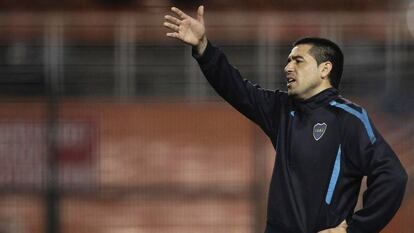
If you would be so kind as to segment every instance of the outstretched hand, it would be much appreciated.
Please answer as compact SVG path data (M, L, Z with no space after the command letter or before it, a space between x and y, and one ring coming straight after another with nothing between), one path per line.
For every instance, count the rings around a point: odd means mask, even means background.
M199 54L203 53L207 44L207 39L205 33L205 28L203 14L204 16L204 7L199 5L197 12L197 19L195 19L185 13L176 7L172 7L171 10L179 16L179 18L169 15L165 15L164 17L167 21L163 23L164 26L173 31L174 32L167 32L166 36L179 39L183 42L192 46L196 49Z

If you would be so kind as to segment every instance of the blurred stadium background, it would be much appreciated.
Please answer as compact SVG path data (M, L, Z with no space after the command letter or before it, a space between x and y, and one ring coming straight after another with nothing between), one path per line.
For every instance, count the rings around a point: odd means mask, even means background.
M285 88L282 70L293 41L305 35L326 36L336 41L343 47L346 59L341 91L343 95L367 108L374 122L399 156L410 176L404 203L395 218L383 232L390 233L413 233L414 189L412 179L414 166L414 4L407 0L341 0L337 1L323 0L308 1L296 0L212 0L208 1L162 0L2 0L0 4L0 233L190 233L263 233L269 179L274 161L274 150L258 128L221 100L207 84L191 56L191 49L165 36L166 30L162 25L163 17L174 4L194 15L198 3L205 5L208 38L215 44L221 46L235 66L248 78L267 88Z

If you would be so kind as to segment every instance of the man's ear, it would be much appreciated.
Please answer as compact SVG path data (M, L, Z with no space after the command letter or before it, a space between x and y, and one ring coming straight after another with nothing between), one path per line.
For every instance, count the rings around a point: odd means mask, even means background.
M328 76L332 70L332 63L329 61L328 61L321 63L319 66L319 70L322 78L328 78Z

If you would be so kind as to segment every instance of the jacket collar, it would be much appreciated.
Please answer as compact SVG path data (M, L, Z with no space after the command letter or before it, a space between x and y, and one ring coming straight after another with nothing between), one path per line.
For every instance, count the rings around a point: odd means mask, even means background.
M322 91L308 99L304 100L296 100L292 98L291 99L293 103L294 108L298 111L303 112L307 112L313 110L317 108L325 105L338 96L339 94L338 90L332 87Z

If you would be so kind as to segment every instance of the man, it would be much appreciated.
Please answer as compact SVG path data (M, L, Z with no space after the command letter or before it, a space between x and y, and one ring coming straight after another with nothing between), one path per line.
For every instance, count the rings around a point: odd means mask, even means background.
M266 233L306 233L325 232L374 233L380 231L392 218L400 206L404 193L407 180L407 175L395 154L372 124L365 110L340 96L338 90L343 68L343 56L339 47L329 40L318 38L305 38L297 41L288 57L285 69L288 93L277 90L266 90L242 78L237 70L229 64L225 55L207 40L203 18L204 8L199 6L196 20L173 6L172 10L178 17L166 15L164 25L173 31L166 33L168 37L176 38L193 47L193 55L198 62L207 80L222 97L239 111L262 128L269 137L276 150L277 154L269 192ZM354 213L362 177L367 175L367 189L364 193L362 209Z

